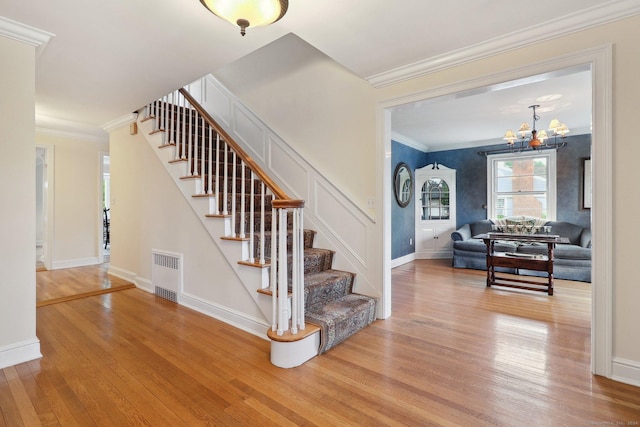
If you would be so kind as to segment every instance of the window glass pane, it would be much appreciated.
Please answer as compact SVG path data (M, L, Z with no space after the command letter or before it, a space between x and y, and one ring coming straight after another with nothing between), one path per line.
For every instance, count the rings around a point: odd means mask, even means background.
M530 158L499 161L495 162L496 172L496 192L518 192L547 191L547 158Z
M550 180L549 173L550 156L546 155L516 157L496 159L492 162L493 192L491 201L493 205L492 211L495 218L499 219L514 216L531 216L546 219L549 215Z
M432 178L425 182L422 188L422 195L421 199L422 203L422 220L428 220L449 219L450 193L448 184L440 178Z
M547 193L542 193L540 194L524 194L504 195L498 197L498 202L496 206L497 219L514 216L530 216L544 219L547 218Z

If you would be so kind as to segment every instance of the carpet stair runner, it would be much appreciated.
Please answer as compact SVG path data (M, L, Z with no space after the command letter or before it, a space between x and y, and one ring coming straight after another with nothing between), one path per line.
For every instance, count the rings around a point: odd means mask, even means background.
M319 354L327 351L370 324L376 319L377 298L354 293L353 289L355 274L348 271L332 270L334 251L320 248L313 248L316 231L304 229L304 287L305 321L321 328ZM204 135L205 150L200 146L201 142L194 143L192 157L197 160L194 164L200 165L200 156L209 157L208 142L208 129L203 129L194 123L193 130L195 140L195 134ZM238 164L236 168L236 207L240 207L241 197L240 192L242 184L241 180L242 166ZM246 233L250 233L249 226L250 214L246 213L244 219L237 208L235 220L236 230L240 230L241 223L244 222ZM266 196L265 201L265 230L271 230L271 196ZM260 214L254 214L254 231L256 235L254 250L257 260L259 244ZM256 180L251 183L249 170L245 168L245 192L248 193L253 185L255 191L259 191L261 183ZM271 251L271 231L265 231L265 259L268 264ZM205 174L205 185L208 186L208 171L206 167L200 174L197 170L188 171L193 175L183 177L183 179L199 178ZM227 190L232 189L231 174L233 170L231 153L227 152L229 176L227 180ZM212 176L212 189L215 188L215 179L219 180L219 190L222 191L224 180L222 176ZM223 161L225 154L224 150L214 151L211 156L214 160L219 157ZM177 129L170 139L174 141L182 141L181 129ZM261 197L254 195L255 212L260 212ZM223 212L222 193L218 196L220 212ZM231 195L227 201L227 212L231 212ZM291 234L289 230L287 247L290 252ZM249 207L250 196L245 194L245 204ZM197 195L193 197L210 197L206 194L209 189L204 188L205 195ZM166 144L180 150L180 145ZM181 162L187 160L175 160L171 162ZM290 271L288 275L290 281L291 276Z

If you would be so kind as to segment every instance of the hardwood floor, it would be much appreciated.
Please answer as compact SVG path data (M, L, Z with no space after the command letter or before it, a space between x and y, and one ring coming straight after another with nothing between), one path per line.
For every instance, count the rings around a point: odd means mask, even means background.
M113 292L132 288L134 285L122 279L107 274L108 264L101 265L48 271L36 271L36 306L38 307L90 296Z
M590 285L558 280L554 297L514 290L486 289L484 272L452 269L446 261L419 261L393 269L393 317L374 323L350 339L300 367L287 370L274 367L269 361L269 342L135 288L37 308L37 330L44 358L0 371L0 426L38 425L83 426L176 426L215 425L219 426L318 425L376 426L380 425L547 426L632 425L640 424L640 389L589 374L590 334Z

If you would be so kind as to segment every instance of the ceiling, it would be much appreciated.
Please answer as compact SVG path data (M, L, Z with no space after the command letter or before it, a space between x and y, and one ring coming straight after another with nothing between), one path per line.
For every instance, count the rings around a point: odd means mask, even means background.
M139 108L144 104L234 61L287 34L293 33L375 86L380 78L416 64L427 63L441 64L474 46L500 44L501 40L517 37L519 45L527 45L527 34L544 36L545 30L569 22L579 31L581 20L595 22L611 10L611 20L624 17L619 4L632 4L634 13L638 13L638 0L536 0L533 21L523 16L523 10L530 11L533 3L521 0L450 0L446 2L431 0L407 0L391 3L385 0L290 0L288 14L272 26L248 29L246 37L241 37L237 28L213 15L196 0L82 0L15 1L1 0L0 16L53 34L50 41L37 50L36 75L36 113L38 126L55 129L69 129L107 137L100 127ZM469 124L474 141L487 140L531 117L527 106L541 95L562 94L554 112L573 129L590 127L590 95L585 93L589 72L553 76L550 82L523 82L507 89L497 88L397 108L393 115L394 131L433 149L439 144L459 144L470 137L454 136L461 123ZM490 128L489 124L499 125L500 131ZM548 115L541 112L543 123Z
M569 127L570 135L591 134L592 91L591 72L588 65L554 72L456 94L399 106L392 110L392 126L394 139L425 151L430 151L496 144L504 144L502 137L508 129L517 132L522 122L533 125L533 109L529 106L536 105L536 114L539 118L536 124L536 130L547 130L552 119L558 119Z

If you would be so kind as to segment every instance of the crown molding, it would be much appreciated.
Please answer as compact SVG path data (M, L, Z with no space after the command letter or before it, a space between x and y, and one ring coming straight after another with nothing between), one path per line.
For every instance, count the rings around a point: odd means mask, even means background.
M109 122L102 125L101 126L102 129L109 133L114 130L123 126L126 126L136 121L139 113L133 112L135 113L130 113L115 119Z
M11 20L7 18L0 16L0 35L32 46L36 47L36 59L40 55L51 39L51 38L55 37L55 34Z
M410 79L429 74L482 59L581 31L640 14L640 0L611 0L605 3L585 9L579 12L560 17L520 30L473 45L419 61L381 73L370 76L365 79L372 85L377 88L386 86Z
M429 151L429 147L425 144L419 142L411 138L405 136L395 131L392 131L391 139L399 143L425 153Z

